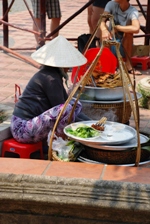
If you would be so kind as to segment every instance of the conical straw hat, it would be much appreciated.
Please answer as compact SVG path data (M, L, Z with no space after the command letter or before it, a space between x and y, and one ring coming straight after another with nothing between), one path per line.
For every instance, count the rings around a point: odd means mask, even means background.
M69 68L70 67L74 67L82 65L86 63L87 61L87 60L71 43L66 39L63 36L59 35L59 36L55 38L40 48L31 55L32 58L37 62L43 65L46 65L54 67L65 67Z

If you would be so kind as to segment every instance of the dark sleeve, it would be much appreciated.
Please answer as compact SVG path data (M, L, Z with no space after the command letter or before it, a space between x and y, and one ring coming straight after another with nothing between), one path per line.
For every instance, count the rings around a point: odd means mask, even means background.
M45 84L45 88L44 90L47 97L52 107L57 106L55 105L61 104L65 102L67 98L68 97L65 89L63 85L63 81L61 79L57 79L57 78L55 79L47 80L47 82Z

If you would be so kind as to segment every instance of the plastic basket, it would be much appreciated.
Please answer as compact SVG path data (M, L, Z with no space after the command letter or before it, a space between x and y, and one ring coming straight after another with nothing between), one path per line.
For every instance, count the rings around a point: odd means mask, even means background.
M114 74L115 71L117 66L117 59L114 55L110 50L109 48L105 47L102 52L101 57L100 55L99 61L101 65L100 73L101 72L111 73ZM100 49L101 48L92 48L86 51L85 57L87 58L87 63L85 65L81 66L80 66L78 74L76 82L77 80L77 83L80 79L85 73L91 63L92 63ZM74 80L78 67L74 67L72 71L71 80L73 84L74 82Z

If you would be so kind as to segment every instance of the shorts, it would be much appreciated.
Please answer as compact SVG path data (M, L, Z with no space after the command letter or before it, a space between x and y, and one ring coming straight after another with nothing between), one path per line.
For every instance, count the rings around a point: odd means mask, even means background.
M120 50L119 48L121 56L124 58L125 56L125 54L123 46L121 42L122 42L122 39L117 39L116 37L116 41L120 43ZM117 57L116 51L116 47L115 46L111 46L111 48L110 49L113 54Z
M46 2L45 8L46 6L46 12L49 19L54 18L60 18L61 16L61 12L59 0L48 0L44 1ZM33 12L35 18L40 18L40 0L31 0L32 4Z
M111 0L95 0L93 4L93 6L100 7L101 8L105 8L106 4Z

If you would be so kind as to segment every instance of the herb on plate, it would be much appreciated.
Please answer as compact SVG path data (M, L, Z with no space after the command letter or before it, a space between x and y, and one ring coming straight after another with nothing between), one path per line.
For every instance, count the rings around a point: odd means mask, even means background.
M95 130L92 128L88 126L80 126L82 127L77 127L75 130L71 128L67 128L66 131L68 133L74 136L82 138L90 138L95 137L100 135L100 133L96 130Z

